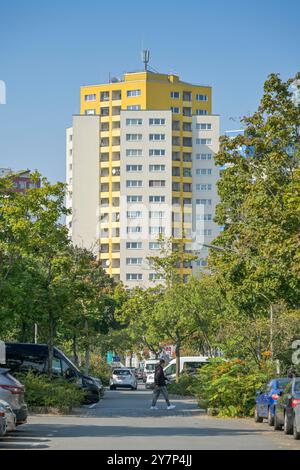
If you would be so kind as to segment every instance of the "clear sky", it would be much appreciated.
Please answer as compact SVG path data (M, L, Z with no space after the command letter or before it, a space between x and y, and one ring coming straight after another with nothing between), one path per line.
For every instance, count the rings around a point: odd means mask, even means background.
M269 73L278 71L285 80L300 70L300 0L186 0L182 1L158 0L115 0L111 1L97 0L0 0L0 80L5 81L7 90L7 104L0 106L0 167L26 168L37 169L52 181L65 179L65 128L71 125L71 115L79 112L79 86L107 82L109 73L119 76L125 71L137 70L141 67L140 54L142 47L151 49L151 65L160 72L177 72L183 80L203 84L210 84L213 88L213 113L222 115L222 130L235 128L240 125L231 119L252 112L256 109L264 81Z

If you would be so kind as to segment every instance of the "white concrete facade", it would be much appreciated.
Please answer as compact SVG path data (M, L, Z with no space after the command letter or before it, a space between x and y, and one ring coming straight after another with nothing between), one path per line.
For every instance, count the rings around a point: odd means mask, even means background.
M121 174L120 189L121 198L120 205L121 227L120 260L120 278L127 286L134 286L139 285L145 287L153 286L155 274L149 265L147 257L159 255L159 251L155 247L160 232L167 237L172 236L172 116L171 111L164 111L121 111L121 159L120 170ZM129 140L131 135L138 135L140 140L134 141ZM164 140L155 140L162 137ZM134 157L131 151L135 151Z
M220 176L220 169L215 163L214 155L219 151L220 119L218 115L208 115L204 116L193 116L193 169L192 173L193 179L193 230L196 237L196 243L194 243L194 249L199 250L199 259L193 263L193 274L197 274L201 270L205 269L207 264L208 248L201 245L204 244L211 244L214 239L219 235L220 230L217 224L213 220L215 216L216 206L219 201L217 190L217 183Z
M71 238L75 246L92 250L95 254L99 252L99 116L73 116L73 127L67 129L66 135L67 141L67 154L66 158L67 164L67 179L68 191L66 201L67 207L72 209L72 215L67 217L67 224Z

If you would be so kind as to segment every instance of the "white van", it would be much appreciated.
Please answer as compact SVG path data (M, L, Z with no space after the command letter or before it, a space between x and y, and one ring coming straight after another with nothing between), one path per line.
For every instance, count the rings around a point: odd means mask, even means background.
M151 359L149 360L145 360L144 364L143 377L143 382L146 383L148 375L153 375L154 378L154 373L156 365L160 362L159 361L158 359Z
M209 363L209 357L203 356L184 356L180 358L180 373L186 370L187 372L192 373L197 369L203 365ZM176 359L172 359L168 365L164 369L164 373L167 379L171 382L176 379ZM154 384L154 373L152 373L147 375L146 388L153 388Z

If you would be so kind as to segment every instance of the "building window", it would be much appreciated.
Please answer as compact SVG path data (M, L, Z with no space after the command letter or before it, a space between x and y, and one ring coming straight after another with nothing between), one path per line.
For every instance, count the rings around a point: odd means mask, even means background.
M208 154L210 153L206 154L197 154L196 157L197 160L211 160L212 158L212 154Z
M94 115L96 114L96 110L94 109L87 109L89 110L85 110L85 115Z
M183 131L188 132L192 132L192 123L187 122L183 122Z
M165 150L163 149L150 149L149 152L149 156L165 156Z
M165 212L163 211L150 211L149 214L149 218L152 219L161 219L165 218Z
M109 116L109 107L104 107L100 108L100 115L103 116Z
M142 227L140 226L129 226L131 227L127 227L127 233L142 233Z
M183 176L186 177L190 177L192 176L192 172L190 168L183 168Z
M134 157L136 156L141 157L143 154L142 149L127 149L126 152L126 156L130 157Z
M172 167L172 176L176 176L179 177L180 175L180 167Z
M203 169L196 169L196 174L199 175L211 175L212 173L212 169L205 169L201 168Z
M142 242L127 242L126 244L126 248L129 249L142 249Z
M192 99L192 94L191 92L183 91L183 101L191 101Z
M208 95L204 94L196 94L196 100L199 101L206 101L204 102L208 101Z
M173 114L180 114L180 108L178 107L171 107L171 110Z
M178 136L172 136L172 145L175 146L180 146L180 137Z
M212 200L210 199L197 199L196 202L197 205L207 205L211 206L212 204Z
M143 181L141 180L127 180L126 182L126 186L129 187L142 187L143 185Z
M130 203L137 203L142 202L142 196L140 195L129 195L131 196L127 196L127 202Z
M165 141L165 134L150 134L149 136L149 140L152 141Z
M179 192L180 190L180 183L178 182L173 182L172 185L172 191L174 191Z
M201 109L197 109L196 111L196 115L208 115L208 111L206 110Z
M209 123L197 123L196 126L197 129L204 130L212 130L212 125Z
M152 226L154 227L149 227L149 234L152 235L157 235L164 234L165 232L165 227L159 226Z
M183 192L192 192L192 187L191 183L183 183Z
M96 101L96 94L88 94L87 96L86 94L84 98L86 102L92 101Z
M101 92L100 95L100 101L109 101L109 91L103 91L105 92Z
M161 196L155 195L156 196L152 195L154 196L149 196L149 202L152 203L165 203L165 196Z
M127 126L132 125L141 125L143 124L143 120L139 118L127 118L126 120L126 124Z
M206 191L207 189L208 191L212 190L212 185L210 184L196 184L196 190Z
M165 119L161 118L153 118L149 119L149 125L165 125Z
M180 97L180 93L176 91L172 91L171 94L171 98L175 99L179 99Z
M192 145L192 138L190 137L183 137L183 146L187 147L191 147Z
M157 242L149 242L149 249L152 250L159 250L160 248L160 244Z
M127 211L127 218L132 219L142 218L142 211Z
M126 280L129 281L142 281L143 279L143 275L140 273L126 273Z
M165 180L149 180L149 187L165 187Z
M183 155L183 161L186 162L192 162L192 154L187 152L184 152Z
M127 110L132 110L134 111L139 110L141 109L141 105L128 105L127 108Z
M141 172L143 168L143 166L141 165L126 165L126 171L129 172Z
M165 171L165 165L149 165L149 171L152 172L160 172Z
M134 97L142 95L141 94L141 90L139 89L135 89L137 90L127 90L127 97Z
M196 144L201 145L212 145L212 139L198 138L196 140Z
M183 107L183 116L186 116L191 117L192 115L192 108L190 107Z
M126 134L126 140L129 141L141 141L142 139L142 134Z
M212 221L212 214L197 214L196 219L196 220L203 221Z
M126 258L126 264L129 265L141 265L143 261L143 258L137 257L134 257L130 258Z

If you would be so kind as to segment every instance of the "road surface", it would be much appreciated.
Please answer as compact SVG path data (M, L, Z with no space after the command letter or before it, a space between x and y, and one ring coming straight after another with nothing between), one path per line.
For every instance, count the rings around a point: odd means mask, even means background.
M251 419L219 419L207 416L198 409L196 403L189 399L171 400L176 406L176 410L166 411L166 404L160 399L158 403L159 411L150 411L151 391L147 391L140 385L138 391L127 391L123 390L107 391L103 400L94 406L90 407L83 407L71 416L31 416L28 423L0 441L0 449L91 449L114 450L135 450L139 449L152 450L233 449L267 449L271 450L282 449L300 449L300 443L282 432L275 432L266 424L255 424Z

